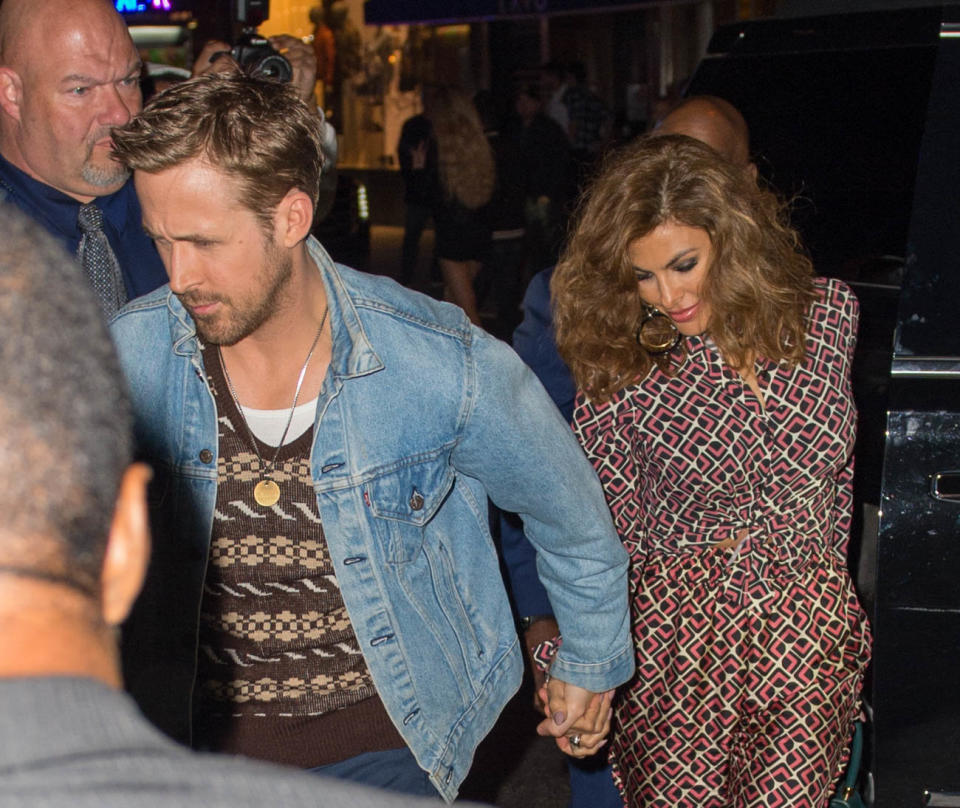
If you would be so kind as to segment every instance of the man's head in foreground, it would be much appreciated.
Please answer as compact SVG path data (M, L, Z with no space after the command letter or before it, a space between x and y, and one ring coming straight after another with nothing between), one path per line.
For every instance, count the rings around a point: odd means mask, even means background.
M0 216L0 376L0 508L4 515L0 529L0 638L5 651L0 660L0 676L67 674L89 675L119 685L111 628L124 620L142 583L148 552L145 501L146 467L132 465L129 408L116 356L90 289L74 263L51 237L17 211L6 207Z

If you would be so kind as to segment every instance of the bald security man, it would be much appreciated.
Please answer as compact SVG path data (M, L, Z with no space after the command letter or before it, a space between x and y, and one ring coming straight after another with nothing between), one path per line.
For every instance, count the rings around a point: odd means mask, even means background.
M141 108L140 86L141 60L124 22L109 0L4 0L0 6L0 195L36 220L71 252L79 256L92 275L94 242L107 266L96 279L101 285L101 306L107 316L128 300L151 291L166 282L166 276L153 244L141 229L141 211L127 170L111 158L111 130L128 122Z
M143 65L125 23L110 0L3 0L0 4L0 198L15 205L36 220L82 262L107 317L128 301L154 290L168 280L153 243L143 232L141 210L128 170L112 158L111 130L125 124L142 109L139 79ZM284 52L293 67L293 82L302 100L311 100L316 66L311 47L287 35L271 38L273 45ZM198 73L213 69L209 61L230 47L214 41L203 50L194 71ZM332 127L326 124L324 148L331 168L336 161L336 139ZM333 170L326 170L322 181L328 190L335 181ZM230 69L231 59L219 59L216 69Z
M732 163L742 167L756 177L756 168L750 157L749 131L745 120L740 112L729 101L713 96L692 96L683 100L654 127L654 135L679 134L695 138L708 145Z

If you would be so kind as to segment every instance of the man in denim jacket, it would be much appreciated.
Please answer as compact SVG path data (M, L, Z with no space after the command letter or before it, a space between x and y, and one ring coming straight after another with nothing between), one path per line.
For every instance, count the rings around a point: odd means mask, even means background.
M633 673L624 551L616 537L600 487L574 438L533 375L508 347L471 326L461 310L334 264L309 234L321 161L317 119L281 86L240 77L213 77L188 81L157 98L115 137L117 158L133 170L147 230L158 247L171 284L123 308L111 324L134 401L137 445L156 470L150 497L156 550L147 585L124 637L127 684L149 716L171 734L203 748L237 752L401 790L454 798L478 745L520 683L522 660L487 523L486 498L522 516L565 642L553 666L541 734L554 735L561 750L578 757L598 751L608 730L611 691Z

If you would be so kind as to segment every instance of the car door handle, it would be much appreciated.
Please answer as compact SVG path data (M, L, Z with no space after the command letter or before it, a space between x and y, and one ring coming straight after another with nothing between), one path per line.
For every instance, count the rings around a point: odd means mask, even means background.
M935 499L940 501L960 503L960 470L955 471L947 471L937 472L930 476L930 495Z

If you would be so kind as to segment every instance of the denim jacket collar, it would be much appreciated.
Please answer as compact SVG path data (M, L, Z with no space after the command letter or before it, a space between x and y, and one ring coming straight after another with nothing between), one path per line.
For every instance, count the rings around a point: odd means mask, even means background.
M332 341L331 369L336 378L348 378L365 375L382 369L384 365L367 336L352 300L330 256L314 237L310 235L307 242L308 254L322 276L326 292Z
M384 365L367 336L352 300L330 256L314 237L310 235L307 242L308 255L322 276L326 292L332 341L331 369L334 377L341 379L362 376L382 369ZM172 290L167 297L167 306L170 313L173 350L176 355L194 357L199 353L199 346L195 324L185 308Z

